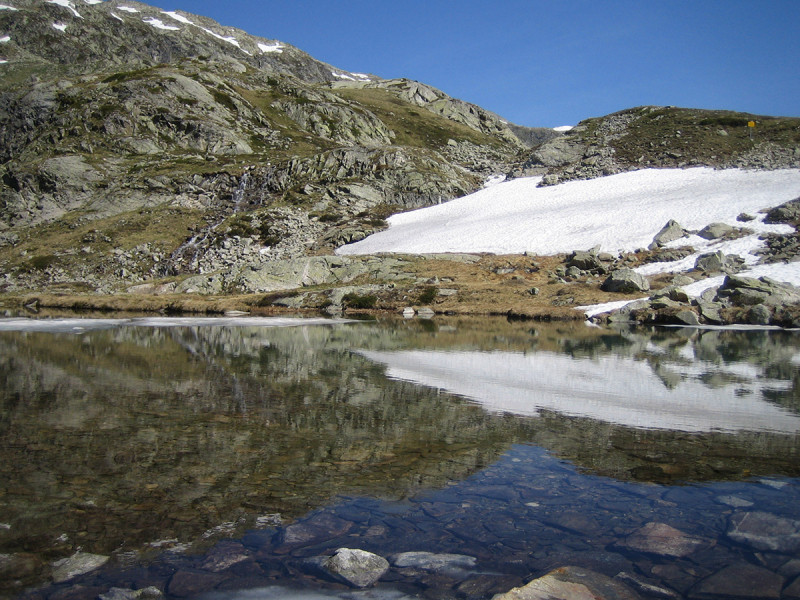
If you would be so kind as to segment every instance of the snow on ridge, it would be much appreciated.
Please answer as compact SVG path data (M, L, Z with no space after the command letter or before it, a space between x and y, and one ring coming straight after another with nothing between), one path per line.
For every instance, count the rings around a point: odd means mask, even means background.
M59 22L56 22L52 24L53 28L60 31L65 32L67 28L67 25L63 23Z
M258 47L262 53L283 53L284 46L278 42L273 43L275 44L270 45L261 43L257 43Z
M106 0L83 0L86 4L90 5L94 5L99 4L104 2Z
M154 17L150 17L143 19L143 22L149 24L154 27L158 29L170 31L176 31L180 30L180 27L173 26L165 24L161 20Z
M78 12L75 7L71 0L47 0L48 3L55 4L64 7L68 9L78 18L83 18Z
M17 11L18 9L7 5L1 4L0 5L0 10L6 10Z
M235 46L241 49L241 47L238 41L235 37L231 36L223 36L212 31L206 28L200 27L199 28L208 34L216 38L226 42Z
M113 12L110 12L111 17L112 17L122 22L124 22L124 19L118 15Z
M162 11L162 14L164 14L179 22L190 25L196 25L192 21L185 17L181 15L175 11Z
M371 79L369 75L360 73L356 73L342 72L332 71L331 73L335 78L352 81L370 81Z
M553 128L553 131L562 132L566 132L571 130L575 127L573 126L559 126Z
M117 6L117 9L121 11L132 13L138 13L141 12L137 9L132 7L126 6Z

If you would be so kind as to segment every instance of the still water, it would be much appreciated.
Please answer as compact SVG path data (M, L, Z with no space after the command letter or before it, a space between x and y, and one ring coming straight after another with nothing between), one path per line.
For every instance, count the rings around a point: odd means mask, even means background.
M113 588L139 590L153 586L169 598L489 598L563 566L579 566L617 579L645 598L800 597L800 332L678 329L602 329L578 325L544 325L493 319L448 318L359 322L235 319L0 319L0 595L45 600L93 599ZM393 563L376 588L358 593L324 575L313 560L344 547L372 551Z

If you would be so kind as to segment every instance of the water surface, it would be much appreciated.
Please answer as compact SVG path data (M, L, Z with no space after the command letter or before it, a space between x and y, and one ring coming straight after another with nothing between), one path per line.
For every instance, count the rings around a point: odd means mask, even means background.
M0 585L11 598L38 584L42 600L67 592L93 598L114 586L135 589L154 585L173 598L245 589L265 597L303 586L308 594L344 594L344 588L309 569L306 559L329 555L339 547L356 547L388 557L407 550L462 554L476 559L475 568L438 571L392 568L378 587L387 596L488 598L563 565L584 566L613 577L623 573L677 597L709 595L715 576L731 565L746 564L780 579L780 587L790 589L800 571L798 548L763 549L736 538L731 526L742 512L764 513L789 523L799 520L800 339L794 331L606 330L577 325L536 325L500 319L450 319L343 323L132 319L0 321L0 558ZM677 557L634 548L630 536L649 523L663 523L702 543L690 555ZM50 585L54 562L79 551L111 557L104 567L67 582Z

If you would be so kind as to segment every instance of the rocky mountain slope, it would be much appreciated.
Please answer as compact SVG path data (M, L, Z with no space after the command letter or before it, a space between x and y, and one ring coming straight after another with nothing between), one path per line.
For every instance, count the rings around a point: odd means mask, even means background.
M136 2L11 0L0 11L0 178L0 258L8 289L37 289L51 284L105 293L150 279L218 269L252 254L263 260L290 258L330 249L384 227L383 217L398 210L435 204L476 190L488 176L507 171L527 149L514 130L531 142L553 133L514 127L494 114L419 83L346 72L316 60L286 43L259 38L195 15L164 11Z

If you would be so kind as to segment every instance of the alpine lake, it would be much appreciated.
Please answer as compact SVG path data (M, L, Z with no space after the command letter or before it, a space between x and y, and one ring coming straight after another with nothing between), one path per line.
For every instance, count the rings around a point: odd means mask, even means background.
M0 597L39 600L166 598L252 599L271 598L489 599L561 567L572 566L612 578L643 598L800 598L800 334L796 330L596 327L581 323L537 323L494 318L382 318L360 321L269 319L65 318L64 314L0 320ZM390 566L377 583L362 590L345 584L322 567L339 548L364 550L386 559Z

